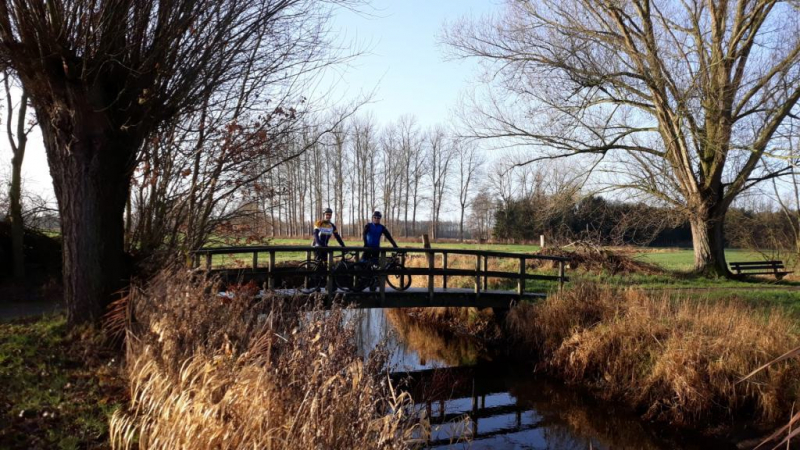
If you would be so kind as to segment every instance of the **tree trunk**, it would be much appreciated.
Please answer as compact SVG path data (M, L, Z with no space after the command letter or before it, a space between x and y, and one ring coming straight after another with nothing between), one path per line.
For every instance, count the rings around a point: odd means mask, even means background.
M14 141L14 137L11 133L12 107L8 84L8 78L5 78L5 85L8 96L8 106L9 114L8 119L8 137L13 151L12 164L12 178L9 193L9 218L11 225L11 232L13 275L15 279L20 280L25 277L24 238L24 226L22 214L21 195L21 170L24 159L27 143L26 125L27 121L27 110L29 95L24 89L20 101L20 107L17 117L16 144Z
M724 221L726 211L713 213L697 214L690 219L692 233L695 261L694 272L710 276L731 276L725 257Z
M74 116L78 119L57 130L49 120L40 120L48 160L58 202L61 222L64 295L70 324L98 323L114 293L125 285L128 274L124 264L124 214L136 152L141 139L115 133L107 125L110 120L100 120L92 114L83 115L79 113Z
M463 242L464 238L464 223L465 207L462 206L461 211L459 225L459 242Z
M25 277L24 253L24 229L21 204L21 177L22 155L19 153L12 158L12 179L9 195L10 204L9 213L9 218L11 225L12 256L13 264L13 274L15 279L21 279ZM24 135L19 137L20 141L19 146L24 150L24 145L22 141L25 137Z

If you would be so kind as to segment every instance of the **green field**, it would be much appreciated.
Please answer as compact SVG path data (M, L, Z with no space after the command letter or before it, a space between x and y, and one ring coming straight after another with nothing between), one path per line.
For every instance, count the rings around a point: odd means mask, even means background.
M675 271L687 271L691 270L694 264L694 255L692 249L660 249L647 251L636 254L636 257L643 261L655 264L665 269ZM764 258L761 254L753 251L738 249L727 249L725 252L727 261L735 261L739 262L764 260Z

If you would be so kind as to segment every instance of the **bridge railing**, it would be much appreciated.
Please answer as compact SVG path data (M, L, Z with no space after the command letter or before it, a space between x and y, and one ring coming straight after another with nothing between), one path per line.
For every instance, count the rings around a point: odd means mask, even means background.
M560 290L567 279L565 275L565 266L569 259L561 257L495 251L440 248L381 247L378 251L379 257L379 268L371 272L379 278L379 291L382 298L385 293L387 275L398 275L402 274L427 277L428 292L432 299L435 292L435 277L442 277L442 289L448 289L448 277L469 277L474 279L474 292L478 297L481 292L488 290L488 281L490 277L517 280L516 293L520 296L525 295L525 284L527 280L548 280L557 282ZM213 255L249 255L250 269L259 272L265 271L267 275L267 285L269 289L275 289L275 275L290 273L307 276L313 274L320 275L324 274L327 278L327 292L329 296L334 292L333 273L336 254L346 252L356 252L356 258L365 251L376 252L375 248L355 247L268 246L247 246L243 247L221 247L203 248L192 252L192 262L195 267L200 267L204 258L205 269L209 271L213 270ZM277 268L276 263L276 255L283 253L305 253L305 261L311 260L314 252L322 253L327 261L324 272L314 271L304 271L291 267ZM384 269L388 253L420 254L425 256L427 267L408 267L392 270ZM527 262L535 260L557 262L558 275L527 274ZM518 260L518 270L512 271L489 270L489 258L508 259ZM459 269L448 267L450 255L459 255L475 257L474 269ZM336 275L356 275L364 272L337 270ZM266 265L259 264L259 254L268 254ZM436 264L437 259L442 262L438 268ZM240 266L235 269L248 269Z

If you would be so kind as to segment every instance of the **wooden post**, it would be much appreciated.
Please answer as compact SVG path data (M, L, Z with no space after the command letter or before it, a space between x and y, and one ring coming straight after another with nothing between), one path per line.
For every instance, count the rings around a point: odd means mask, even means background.
M306 256L305 261L310 261L311 259L311 251L306 251Z
M268 288L273 291L275 287L275 278L273 273L275 268L275 251L271 249L269 253L268 268Z
M445 250L442 254L442 266L445 271L448 269L448 254ZM443 289L447 290L447 275L446 272L443 276Z
M257 269L258 265L258 252L256 251L253 252L253 257L252 268L253 270Z
M521 300L524 293L526 279L525 281L526 268L525 266L526 262L524 257L519 258L519 276L518 280L517 293Z
M483 260L483 269L484 273L483 280L483 291L487 291L488 289L488 263L489 257L484 255Z
M327 266L326 270L327 278L327 283L326 288L328 301L331 302L333 298L334 284L334 279L332 274L334 255L332 251L326 251L327 261Z
M559 291L560 293L563 289L564 279L564 261L560 259L559 264Z
M432 303L434 296L434 287L435 279L433 273L435 266L434 252L430 249L427 253L428 265L429 270L428 279L428 289L429 299Z
M478 298L480 294L481 288L481 277L480 273L481 265L481 256L478 254L476 254L475 277L475 286L474 291L475 289L476 298Z
M209 271L211 270L212 264L212 254L210 253L206 253L206 270Z
M380 275L379 276L379 290L381 302L382 306L385 301L385 292L387 276L385 272L386 256L386 250L381 250L379 258Z

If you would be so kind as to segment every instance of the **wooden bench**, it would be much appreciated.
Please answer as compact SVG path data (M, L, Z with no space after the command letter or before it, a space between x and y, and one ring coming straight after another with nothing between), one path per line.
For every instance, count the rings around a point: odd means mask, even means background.
M785 275L792 273L792 271L786 271L783 261L755 261L753 262L731 262L730 264L731 270L735 272L738 275L774 275L778 280L782 279Z

